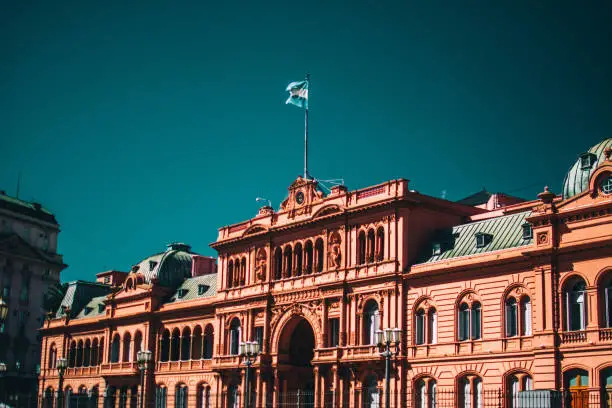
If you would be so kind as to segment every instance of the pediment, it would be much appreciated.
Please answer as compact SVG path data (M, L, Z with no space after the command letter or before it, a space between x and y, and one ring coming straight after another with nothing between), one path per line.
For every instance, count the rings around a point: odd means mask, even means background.
M323 217L334 214L338 214L343 212L343 210L340 206L333 204L322 207L312 216L313 219Z
M246 229L244 233L243 232L243 236L251 235L268 231L268 228L259 224L255 224Z
M51 259L43 255L39 250L32 246L15 233L8 234L4 234L0 235L0 253L4 252L15 256L39 260L39 261L57 263Z

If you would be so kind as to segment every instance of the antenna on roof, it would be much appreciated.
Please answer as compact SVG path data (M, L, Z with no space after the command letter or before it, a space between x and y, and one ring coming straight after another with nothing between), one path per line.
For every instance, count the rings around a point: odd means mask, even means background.
M21 178L21 172L18 172L17 184L16 191L16 198L19 199L20 186Z
M313 180L317 182L327 193L331 193L331 188L338 185L344 185L344 179L342 178L331 179L325 180L318 179L313 177Z

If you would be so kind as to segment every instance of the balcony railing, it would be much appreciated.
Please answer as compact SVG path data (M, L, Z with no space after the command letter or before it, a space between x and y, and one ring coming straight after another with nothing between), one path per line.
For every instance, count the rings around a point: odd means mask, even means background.
M212 360L208 359L201 359L197 360L175 361L157 362L157 371L162 372L182 371L187 370L206 370L211 368L212 364Z
M582 330L578 330L576 331L567 331L562 333L562 342L565 344L569 344L586 342L587 338L587 334L586 331Z
M599 329L599 340L602 341L612 341L612 328L603 328Z
M135 362L118 362L116 363L105 363L100 366L100 374L105 375L132 375L138 373L138 364Z

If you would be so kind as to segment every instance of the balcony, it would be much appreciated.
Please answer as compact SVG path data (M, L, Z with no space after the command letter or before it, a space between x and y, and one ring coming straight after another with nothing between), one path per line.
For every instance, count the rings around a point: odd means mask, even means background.
M342 358L344 360L370 360L374 358L378 360L380 357L380 353L377 346L373 345L361 345L357 346L350 346L344 350Z
M68 377L92 376L98 375L100 371L100 366L89 366L87 367L70 367L66 369L65 376Z
M239 367L241 363L241 359L239 355L220 355L222 356L217 356L213 358L212 362L212 366L216 369L234 369ZM258 358L256 361L260 360Z
M105 376L116 376L129 375L129 376L137 374L139 371L137 362L118 362L116 363L105 363L100 366L100 375Z
M587 338L587 332L584 330L577 330L575 331L567 331L562 333L562 343L565 344L570 344L581 343L586 342Z
M323 348L315 349L315 353L314 358L315 362L325 363L338 361L342 355L342 350L337 347L332 347L330 348Z
M600 328L599 331L599 340L603 342L608 342L612 341L612 328Z
M208 359L201 359L199 360L173 361L161 362L157 363L156 371L161 372L175 372L179 371L200 370L210 371L212 366L212 360Z

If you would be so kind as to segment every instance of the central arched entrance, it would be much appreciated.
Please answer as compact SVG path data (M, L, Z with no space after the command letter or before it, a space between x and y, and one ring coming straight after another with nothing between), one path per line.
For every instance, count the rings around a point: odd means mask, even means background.
M278 350L278 376L279 402L288 407L298 403L300 407L309 407L314 406L314 376L312 362L314 356L315 336L311 325L306 319L300 316L295 316L286 324L281 333Z

